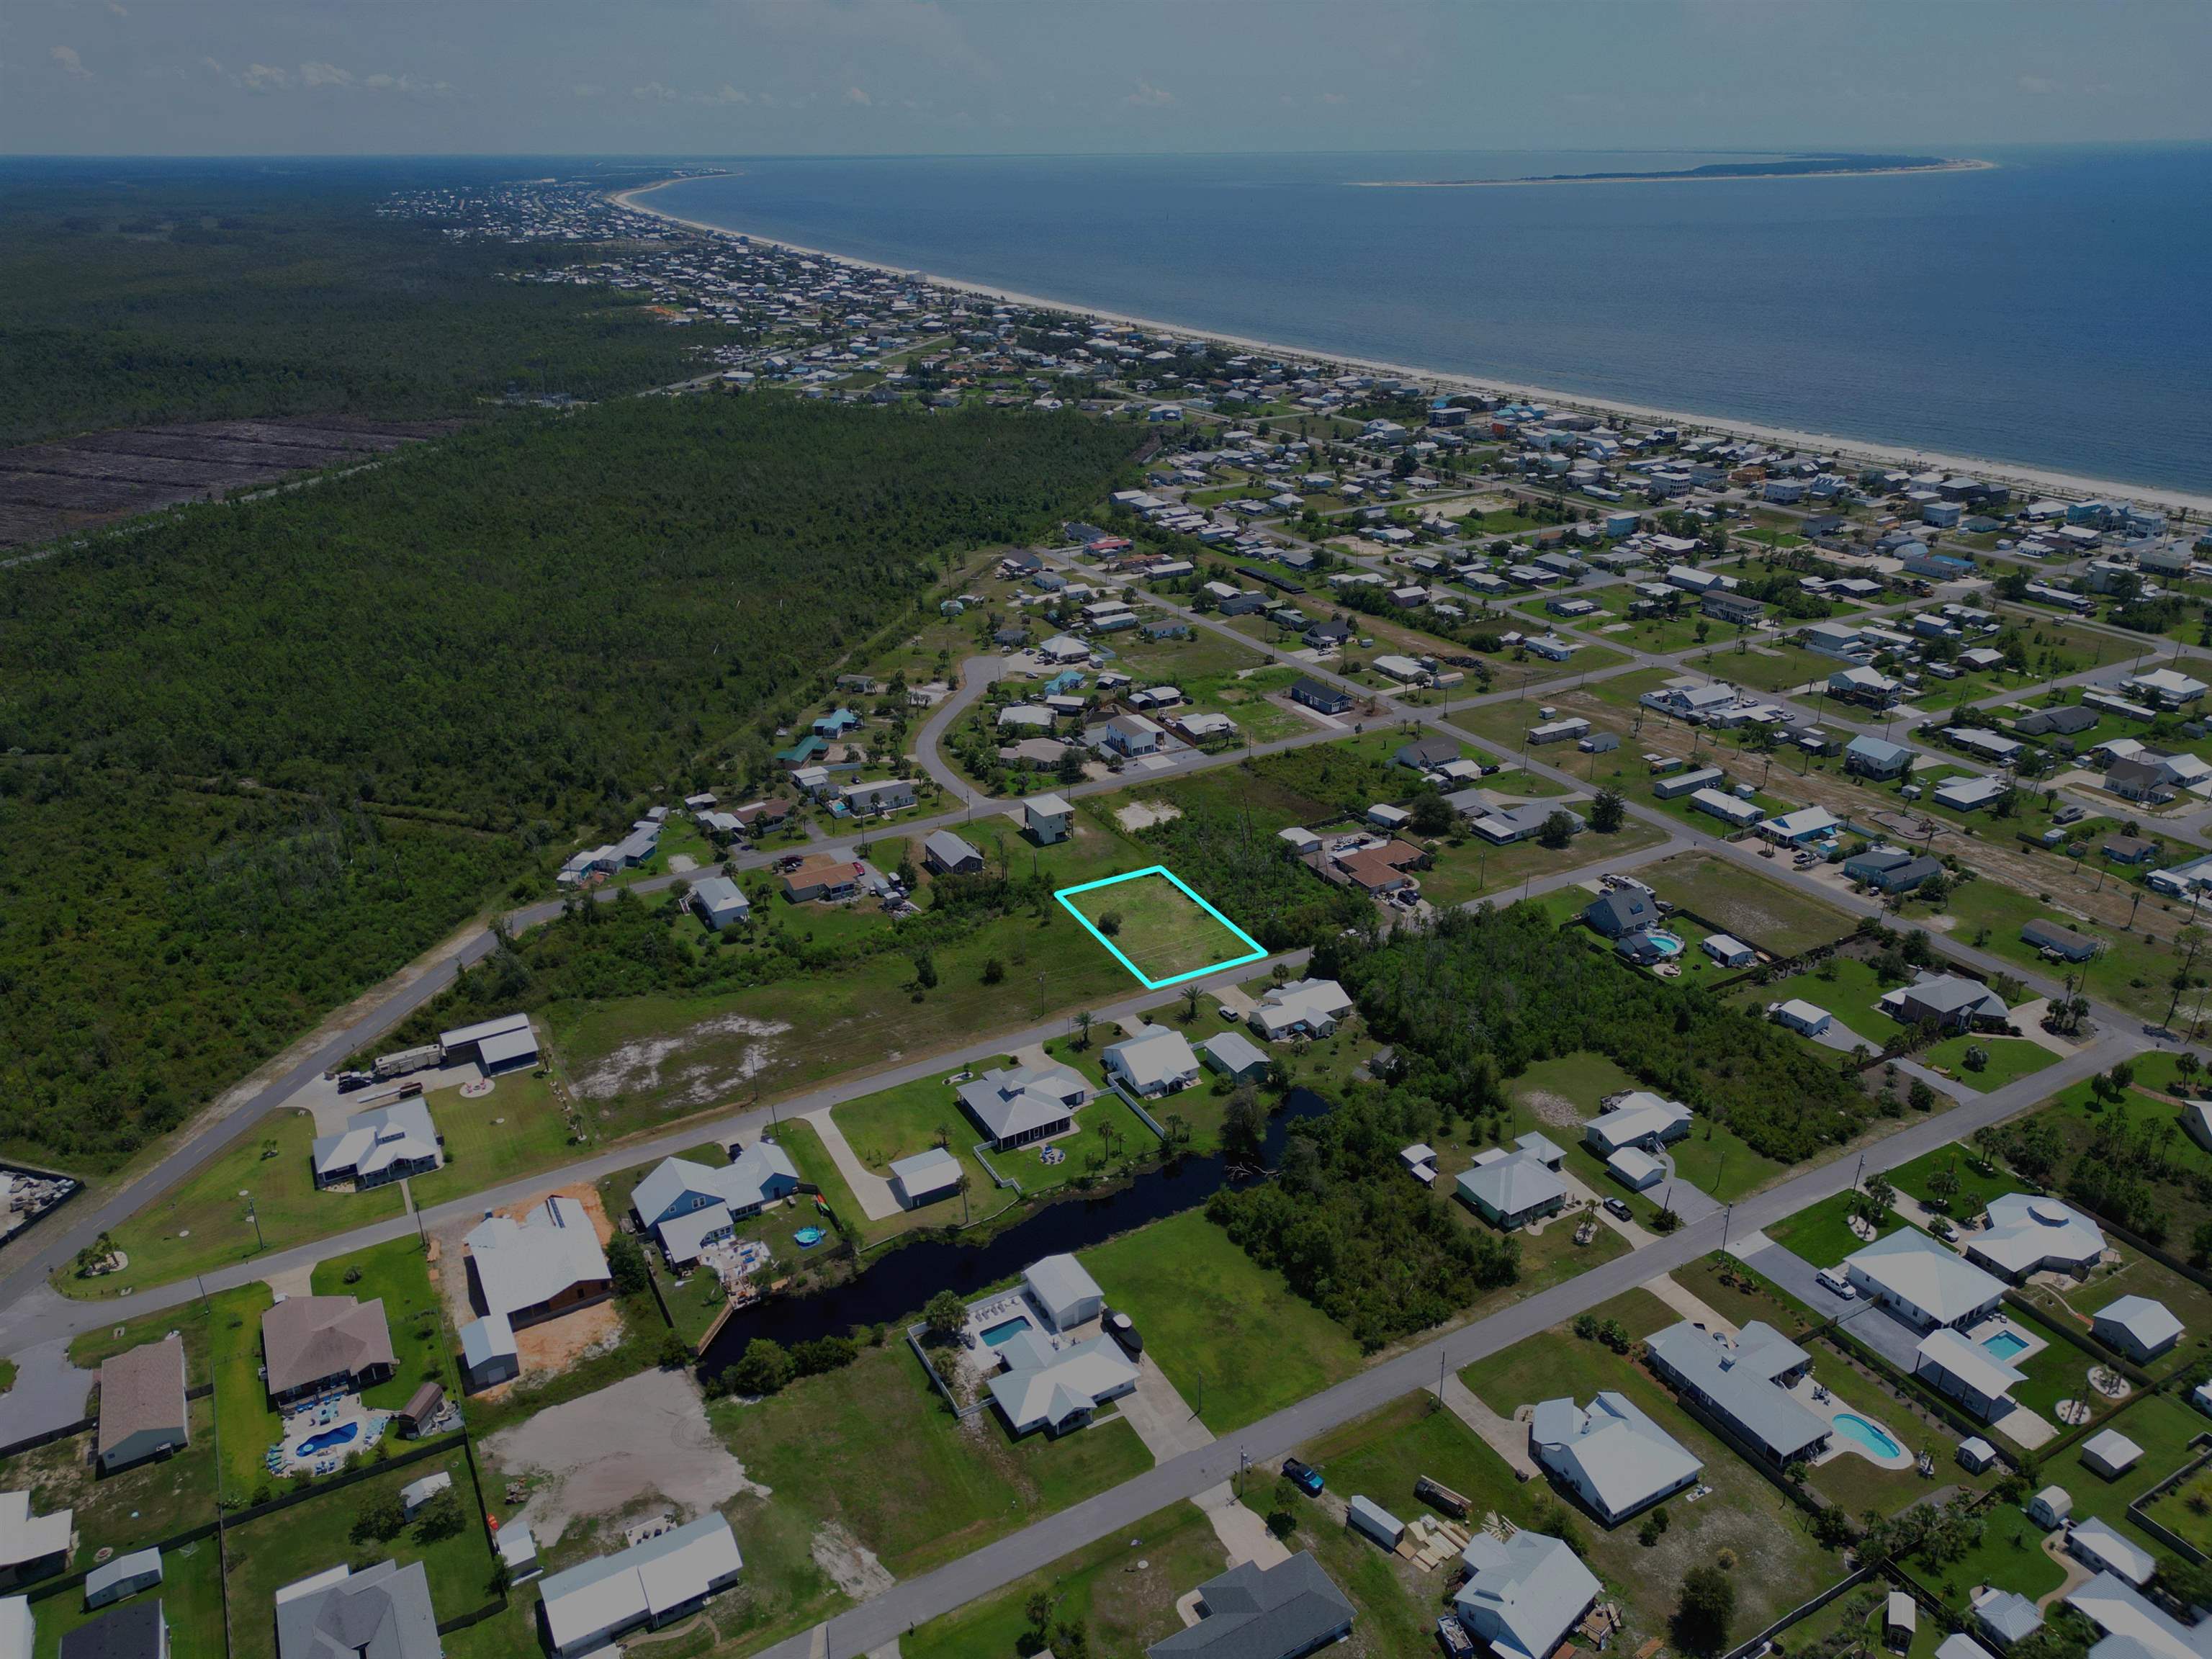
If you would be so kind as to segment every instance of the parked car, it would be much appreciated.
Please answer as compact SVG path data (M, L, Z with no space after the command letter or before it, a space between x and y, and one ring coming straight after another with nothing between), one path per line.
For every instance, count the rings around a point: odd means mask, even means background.
M1627 1221L1632 1219L1632 1211L1624 1200L1616 1195L1607 1195L1603 1201L1605 1209L1618 1219Z
M1842 1299L1849 1300L1856 1298L1856 1289L1838 1268L1820 1268L1816 1276L1818 1283Z
M337 1085L340 1092L349 1092L372 1085L377 1080L372 1072L356 1070L339 1073L337 1078Z
M1133 1361L1142 1353L1144 1345L1141 1334L1128 1315L1108 1309L1102 1318L1102 1327Z
M1324 1480L1320 1472L1297 1458L1285 1458L1282 1467L1282 1474L1309 1497L1317 1497L1324 1489Z

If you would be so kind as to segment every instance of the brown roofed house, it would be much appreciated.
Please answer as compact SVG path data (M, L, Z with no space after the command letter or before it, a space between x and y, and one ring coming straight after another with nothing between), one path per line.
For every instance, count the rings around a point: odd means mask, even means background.
M331 1388L360 1389L390 1377L395 1366L394 1355L381 1298L362 1304L350 1296L309 1296L283 1298L262 1316L262 1330L269 1393L278 1405Z
M106 1474L184 1447L188 1442L185 1367L181 1336L173 1330L162 1339L109 1358L100 1366L97 1455L100 1473Z
M1395 838L1386 844L1336 856L1334 862L1347 878L1371 894L1386 894L1407 887L1418 888L1419 883L1407 872L1426 864L1429 856L1419 847Z

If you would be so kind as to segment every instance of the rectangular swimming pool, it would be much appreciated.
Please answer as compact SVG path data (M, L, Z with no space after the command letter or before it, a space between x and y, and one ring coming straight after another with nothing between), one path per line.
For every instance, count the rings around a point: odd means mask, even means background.
M1980 1346L1996 1358L2008 1361L2027 1350L2031 1345L2027 1340L2012 1332L2002 1332L1985 1339Z
M1025 1316L1018 1315L984 1329L981 1334L981 1339L986 1345L992 1347L1001 1346L1022 1332L1031 1328L1031 1322Z

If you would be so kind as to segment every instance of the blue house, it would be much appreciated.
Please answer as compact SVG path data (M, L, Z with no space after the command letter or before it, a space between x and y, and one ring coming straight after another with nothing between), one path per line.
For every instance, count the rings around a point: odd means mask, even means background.
M848 708L842 708L813 720L811 729L816 735L824 738L837 738L861 725L860 717Z
M809 736L800 739L788 749L777 752L775 758L788 769L797 769L811 765L828 751L828 743L819 736Z
M1902 775L1913 759L1913 751L1905 745L1869 736L1856 737L1846 747L1844 753L1846 772L1877 780L1887 780Z

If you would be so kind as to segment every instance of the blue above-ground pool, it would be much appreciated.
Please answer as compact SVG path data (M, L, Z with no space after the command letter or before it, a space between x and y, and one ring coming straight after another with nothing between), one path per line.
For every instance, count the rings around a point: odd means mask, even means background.
M1990 1335L1979 1345L1988 1352L1999 1360L2008 1361L2028 1349L2031 1345L2026 1339L2012 1332L2007 1331Z
M797 1231L794 1235L795 1241L802 1247L811 1247L819 1243L824 1236L823 1229L810 1225Z
M319 1432L300 1443L295 1455L301 1457L312 1456L331 1449L352 1442L361 1431L357 1424L349 1422L334 1428Z
M1840 1413L1832 1420L1834 1428L1846 1438L1882 1457L1893 1457L1901 1455L1902 1448L1888 1433L1877 1425L1855 1414Z
M981 1332L981 1340L988 1346L994 1348L1004 1344L1020 1333L1030 1328L1031 1323L1025 1316L1018 1315L986 1328Z
M1675 934L1655 929L1647 931L1646 937L1667 958L1680 955L1685 948L1683 940Z

